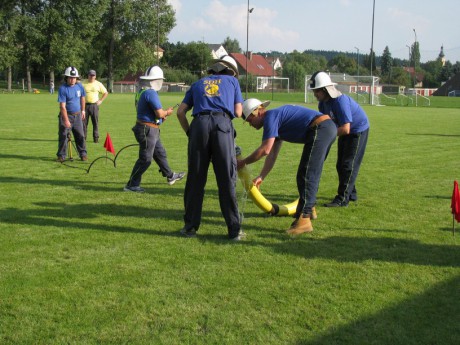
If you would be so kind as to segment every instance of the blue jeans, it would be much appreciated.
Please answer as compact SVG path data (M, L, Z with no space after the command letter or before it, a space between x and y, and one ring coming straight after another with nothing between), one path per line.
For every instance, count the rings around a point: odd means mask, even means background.
M337 195L334 200L341 203L343 205L347 205L350 200L357 201L357 193L355 185L359 170L363 159L367 144L369 129L362 132L350 134L348 135L339 137L338 142L338 153L336 167L339 179Z
M296 218L302 215L312 215L312 209L316 203L316 197L318 190L324 162L330 145L334 142L337 134L337 130L336 126L332 120L326 120L315 126L309 128L306 135L306 139L297 173L297 184L299 196L299 200L296 211Z
M132 129L134 133L135 137L139 144L139 157L134 166L129 180L127 186L132 187L140 185L143 173L150 167L153 158L160 168L160 170L164 177L170 177L174 174L170 168L167 160L166 151L163 146L160 139L160 129L150 127L140 124L136 124Z

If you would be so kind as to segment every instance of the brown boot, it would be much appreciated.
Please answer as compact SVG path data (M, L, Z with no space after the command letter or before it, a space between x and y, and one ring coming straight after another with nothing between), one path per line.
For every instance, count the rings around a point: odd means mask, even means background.
M311 219L313 220L317 219L317 216L316 209L314 206L312 209Z
M290 235L299 235L299 234L312 232L313 230L312 224L309 216L304 218L301 215L291 226L286 232Z

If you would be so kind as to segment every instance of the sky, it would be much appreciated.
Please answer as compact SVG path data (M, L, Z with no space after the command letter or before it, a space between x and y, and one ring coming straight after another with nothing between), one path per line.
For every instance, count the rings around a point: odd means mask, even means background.
M247 50L255 52L268 52L273 51L286 52L311 50L328 50L364 54L370 54L372 43L375 55L381 55L387 45L393 58L409 59L409 48L416 39L419 43L422 62L436 60L443 45L446 59L453 63L460 60L460 22L457 17L460 12L460 0L431 1L422 0L249 0L249 8L254 10L249 14L248 26L248 0L168 0L176 12L176 26L170 33L168 37L170 43L183 43L203 41L210 44L220 44L228 37L237 40L243 52Z

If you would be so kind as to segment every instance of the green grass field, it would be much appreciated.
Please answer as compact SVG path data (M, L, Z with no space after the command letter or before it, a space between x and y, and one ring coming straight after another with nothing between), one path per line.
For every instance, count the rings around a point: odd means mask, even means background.
M241 183L238 188L247 238L240 243L230 243L226 238L226 227L220 211L214 174L210 168L200 231L196 239L181 238L177 233L182 226L184 180L169 187L154 163L143 177L144 194L122 192L137 156L137 149L131 146L120 153L115 168L111 161L100 159L86 172L92 160L106 155L103 145L106 132L110 133L116 151L135 142L131 129L135 121L133 95L110 95L101 108L101 139L99 145L88 141L89 162L56 163L58 115L57 95L41 94L0 94L0 184L0 344L329 344L458 344L460 337L460 232L453 236L450 204L454 180L459 180L460 109L458 103L452 107L365 107L371 122L369 143L357 184L360 200L347 208L329 209L321 206L334 196L337 186L334 149L326 162L318 194L318 214L313 233L293 239L284 233L293 219L285 217L267 217L249 201L245 203ZM302 146L285 143L275 167L262 186L263 195L272 202L284 204L296 199L295 176ZM162 127L161 138L167 150L171 167L177 171L187 170L187 140L176 118L171 116ZM235 119L236 141L247 155L259 145L262 134ZM161 94L162 104L166 107L181 102L182 94ZM293 100L292 96L275 94L274 107ZM262 166L261 162L250 166L253 175L258 174Z

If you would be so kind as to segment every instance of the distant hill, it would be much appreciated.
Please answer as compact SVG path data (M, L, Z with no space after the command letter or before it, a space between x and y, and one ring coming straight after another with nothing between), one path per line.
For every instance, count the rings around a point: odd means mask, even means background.
M302 52L302 53L325 57L326 60L329 61L338 55L342 54L352 58L356 58L356 52L345 52L326 50L314 50L310 49ZM285 55L285 53L274 51L268 53L266 52L257 52L256 54L267 56L272 56L274 55L279 57ZM403 66L407 65L407 60L405 60L393 57L393 64L397 66ZM380 66L381 56L376 55L376 62L377 66ZM368 55L368 53L360 53L360 58L361 64L363 56Z

